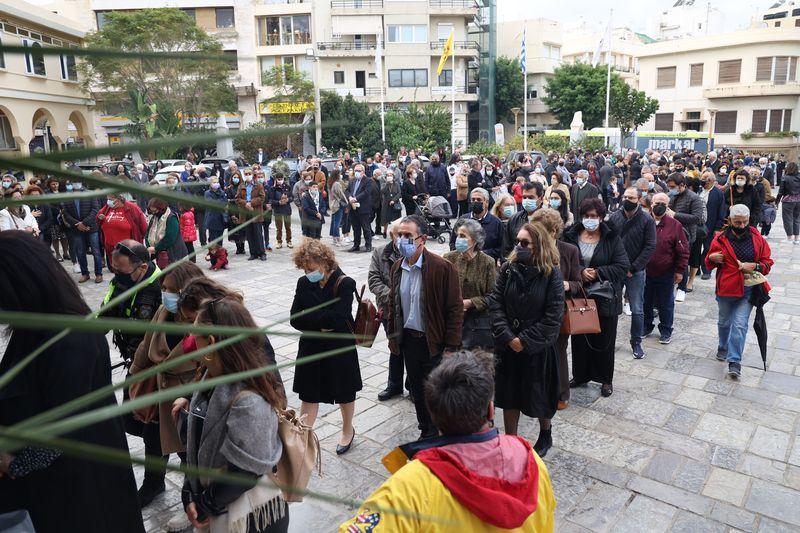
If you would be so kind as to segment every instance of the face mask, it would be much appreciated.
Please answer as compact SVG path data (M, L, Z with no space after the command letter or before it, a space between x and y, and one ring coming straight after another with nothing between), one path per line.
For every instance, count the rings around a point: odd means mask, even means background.
M534 212L537 208L537 202L535 199L525 198L522 203L523 207L523 208L526 212L530 213Z
M218 190L220 188L220 184L218 183L212 183L211 185L211 189L214 190Z
M82 183L78 182L77 182L73 184L75 189L77 190L81 190L82 188Z
M162 299L162 303L167 311L174 314L178 311L178 303L179 295L175 293L171 293L162 291L161 293Z
M237 177L238 178L233 178L232 181L234 184L238 184L240 183L240 179Z
M597 219L584 218L583 220L582 218L582 223L585 229L589 231L593 231L597 229L599 227L600 221Z
M386 182L388 183L392 183L393 181L393 177L389 176L386 178Z
M259 184L264 184L265 180L264 178L258 178L257 180Z
M666 213L667 207L665 204L657 204L653 205L652 210L653 214L659 217L663 216Z
M530 263L532 256L532 251L530 248L517 245L514 250L516 254L516 262L523 263Z
M675 189L669 189L668 191L668 195L671 199L672 198L676 197L679 193L678 189L677 188Z
M477 215L483 212L483 202L471 202L470 207L472 213L476 215Z
M581 187L585 185L587 180L584 178L578 178L577 180L577 184Z
M72 192L74 187L73 186L72 184L67 184L65 188L66 188L66 191L71 192ZM3 183L4 187L5 187L5 182L4 185Z
M355 171L354 174L355 179L361 179L363 175L361 171Z
M115 205L115 200L107 200L107 205L109 208L113 208Z
M561 204L561 200L559 199L550 199L549 203L552 208L555 209L556 209L560 208Z
M486 169L486 175L490 175L489 176L493 175L494 171L491 169Z
M736 183L737 186L742 187L746 184L746 180L742 179L736 179L735 183Z
M411 257L416 253L417 247L412 239L405 238L399 237L396 241L396 247L405 258L407 259Z
M513 206L504 206L503 209L503 215L507 218L509 218L513 216L516 211L515 207Z
M740 227L731 226L731 230L737 237L741 237L745 235L746 234L748 230L747 226L739 228Z
M3 188L7 189L11 187L12 183L7 181L3 181L2 184Z
M624 200L623 202L623 206L624 210L629 212L634 211L639 204L638 203L638 202L628 200Z
M465 252L469 249L468 238L458 237L455 242L455 250L459 252Z
M391 163L390 168L394 169L398 167L397 166L395 163Z
M726 174L727 172L727 168L722 168L721 170L720 168L720 173L722 174Z
M276 179L276 184L279 185L283 185L284 181L283 179L278 179L277 181Z
M245 175L244 180L247 183L251 183L252 181L252 176L248 175Z
M312 183L312 180L308 179L303 181L305 182L304 183L308 186Z
M432 160L431 165L438 167L440 163L438 162L440 161L433 161Z
M648 189L650 190L654 190L655 188L655 183L653 182L648 182Z
M312 283L317 283L322 280L324 276L323 275L318 269L314 271L306 274L307 279Z

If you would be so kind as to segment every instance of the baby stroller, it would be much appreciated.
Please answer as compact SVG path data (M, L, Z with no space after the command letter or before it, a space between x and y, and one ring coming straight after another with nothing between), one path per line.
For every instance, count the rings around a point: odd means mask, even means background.
M449 220L452 215L452 212L448 201L445 197L437 196L419 195L417 199L417 210L416 214L422 216L425 220L427 225L426 232L429 237L436 239L442 244L449 241L449 234L453 232Z

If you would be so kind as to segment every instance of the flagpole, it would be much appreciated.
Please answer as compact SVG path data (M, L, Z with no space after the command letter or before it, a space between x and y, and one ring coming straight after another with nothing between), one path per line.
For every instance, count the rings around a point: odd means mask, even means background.
M455 153L455 135L456 137L455 128L455 95L456 93L455 88L456 76L455 55L453 52L452 57L452 65L451 88L451 116L452 120L451 133L451 154Z
M611 64L612 59L611 52L611 37L612 31L611 26L613 18L613 9L611 9L607 33L607 72L606 95L605 120L604 144L606 148L609 144L609 118L610 96Z
M527 65L523 65L524 90L523 99L523 149L526 153L528 150L527 106ZM526 49L526 37L527 21L526 19L523 37L523 49ZM527 61L527 51L522 61Z
M378 74L380 81L380 103L381 107L380 116L381 120L382 142L385 149L386 147L385 120L385 95L383 79L383 65L382 58L381 56L380 71ZM382 55L382 34L377 35L378 41L377 45L378 49L378 53Z

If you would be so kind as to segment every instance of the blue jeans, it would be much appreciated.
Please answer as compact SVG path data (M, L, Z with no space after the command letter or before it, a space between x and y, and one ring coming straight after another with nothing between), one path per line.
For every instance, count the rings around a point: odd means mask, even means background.
M719 309L718 320L718 326L719 348L727 349L727 361L740 363L745 343L752 306L749 302L752 287L744 287L744 297L716 297Z
M335 237L340 237L340 228L345 208L341 206L336 212L332 214L330 225L330 236Z
M674 297L674 273L670 272L662 276L656 277L647 277L644 292L644 331L651 331L654 327L654 321L653 308L658 308L659 323L658 328L661 335L671 336L673 330L674 310L675 306Z
M91 246L94 263L94 271L96 276L101 276L103 269L103 252L100 244L98 232L82 232L74 231L69 234L71 240L72 252L76 257L83 276L89 276L88 261L86 256L87 248Z
M643 312L644 304L644 294L646 274L644 270L635 273L630 277L626 277L624 281L627 296L631 309L632 316L631 317L630 340L631 344L637 344L641 343L644 329L644 316Z

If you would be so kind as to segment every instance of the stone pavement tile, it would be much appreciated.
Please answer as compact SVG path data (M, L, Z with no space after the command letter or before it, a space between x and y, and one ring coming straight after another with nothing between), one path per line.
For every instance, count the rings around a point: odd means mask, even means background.
M694 389L702 390L706 386L709 381L709 379L698 376L687 376L683 384L686 388L687 387Z
M663 426L670 416L673 408L672 404L657 399L644 397L633 400L622 414L623 417L641 423L659 427Z
M770 519L771 518L762 517L759 522L758 533L797 533L798 529L796 526Z
M744 499L750 480L749 477L732 471L713 467L704 488L701 494L720 500L728 502L734 505L740 505Z
M561 517L569 517L572 510L588 491L596 482L590 477L581 473L568 469L561 469L555 468L550 470L551 481L557 502L556 512L556 516Z
M641 424L624 419L611 420L597 428L624 439L633 440L653 447L669 451L689 457L705 457L709 452L709 445L702 441L688 437L675 438L675 434L664 429Z
M323 448L321 453L322 469L321 477L316 471L312 473L308 488L313 491L334 495L341 495L358 490L362 486L370 482L375 474L371 471L349 462L344 457L339 457L330 451Z
M758 426L748 447L751 452L764 457L774 459L781 461L785 460L786 455L789 445L790 435L786 433L767 428L762 426Z
M726 368L723 363L714 359L696 359L691 369L687 373L691 375L695 375L707 378L713 380L720 380L724 379Z
M693 437L710 442L739 449L745 449L752 433L754 430L754 425L745 421L726 417L711 413L705 413L700 419L697 426L692 434Z
M689 374L697 359L696 355L691 355L680 353L675 355L669 360L665 366L665 369L683 374Z
M700 411L682 406L676 406L666 423L664 425L665 429L685 435L690 435L701 415L701 411Z
M289 508L290 524L290 531L295 532L328 532L338 530L339 525L353 516L354 512L343 505L332 504L332 503L307 499L301 503L290 504Z
M793 376L777 373L765 372L761 380L761 386L765 389L782 394L795 395L800 391L800 376Z
M604 420L605 414L576 405L571 404L567 409L559 411L553 425L556 425L562 421L565 421L575 425L581 426L592 430Z
M619 487L624 488L632 474L625 469L559 449L555 449L546 456L546 462L550 471L566 469L589 476L594 479Z
M720 381L713 379L709 379L707 384L704 386L703 390L724 396L729 394L732 390L734 388L735 384L729 381Z
M776 402L775 406L782 409L800 413L800 398L794 396L784 395L780 395Z
M568 515L568 519L593 531L601 532L610 530L611 526L615 521L618 514L622 511L633 495L630 491L619 488L599 482L592 486L584 497Z
M696 514L684 511L679 511L671 528L671 533L725 533L728 528L723 524L703 517Z
M779 394L765 389L749 387L739 384L732 390L732 396L743 399L769 407L773 406L779 395Z
M795 437L795 441L791 452L788 459L788 463L795 465L800 466L800 438Z
M755 515L739 507L720 502L716 502L710 516L710 518L729 525L741 531L750 532L754 531Z
M381 424L388 418L395 414L394 412L390 407L378 404L376 404L364 411L358 412L357 410L353 422L353 426L358 434L362 434L371 429Z
M645 469L641 473L644 476L666 484L670 484L675 473L683 462L684 458L676 454L658 449L655 453Z
M746 475L778 483L782 483L787 469L786 463L779 461L775 461L751 454L745 454L741 465L737 470Z
M649 378L670 383L678 385L682 384L687 377L686 375L682 373L664 369L655 369L649 374Z
M634 476L628 484L628 489L682 509L694 512L703 515L707 515L711 510L713 506L713 500L672 486L639 476Z
M612 530L616 533L636 533L644 531L651 533L655 533L667 531L671 522L678 510L674 507L663 503L637 494L624 511L619 521L613 526Z
M800 527L800 491L789 489L773 483L759 480L753 480L751 490L745 506L748 510Z
M679 468L674 477L672 484L677 487L687 490L694 493L700 493L705 483L705 481L711 468L709 465L703 462L687 459Z
M783 484L786 486L794 489L800 491L800 467L788 465L785 472L784 477Z
M589 533L591 531L568 520L562 519L557 516L556 515L554 531L557 531L561 533Z
M608 460L609 464L637 473L643 469L650 459L653 453L652 447L629 441L623 441L622 445L618 448Z
M562 449L600 461L607 461L621 445L621 441L615 437L606 434L569 424L559 424L559 432L553 432L554 444Z
M365 432L364 435L377 442L384 444L393 437L398 434L411 427L417 430L417 422L416 415L412 413L404 413L402 412L388 418L378 425Z
M699 390L684 388L675 399L675 403L691 408L706 411L714 401L717 395Z

